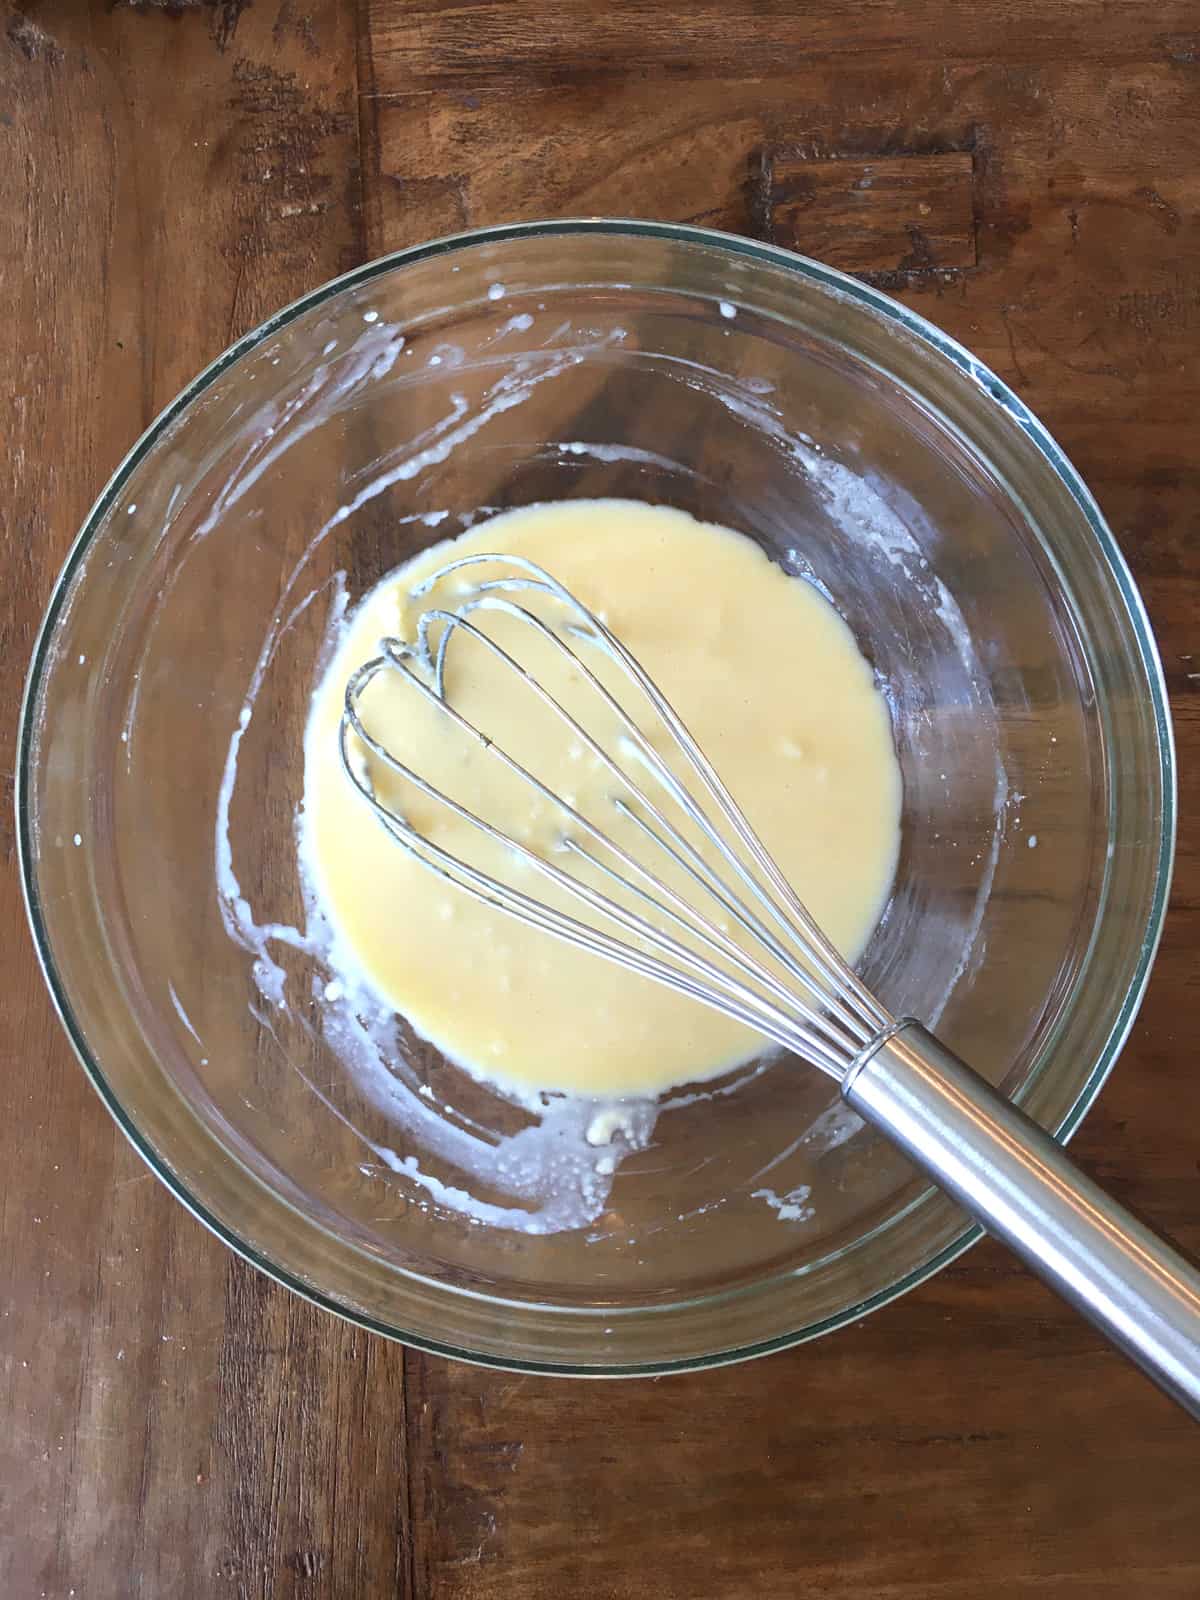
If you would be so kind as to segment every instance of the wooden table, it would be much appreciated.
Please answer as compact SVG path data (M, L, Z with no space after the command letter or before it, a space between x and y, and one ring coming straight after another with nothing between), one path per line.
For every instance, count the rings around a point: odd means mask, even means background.
M1114 1190L1195 1251L1200 1245L1200 854L1200 16L1194 0L808 0L804 3L361 0L27 0L0 16L0 437L10 477L0 503L4 773L10 779L20 685L39 615L89 501L128 444L197 369L267 312L365 257L462 226L541 215L639 213L776 236L878 280L973 347L1042 414L1094 488L1150 603L1172 692L1182 771L1182 826L1174 894L1157 971L1124 1059L1078 1141L1079 1154ZM24 926L7 811L0 925L6 948L0 1092L0 1595L10 1600L140 1596L661 1596L1193 1600L1200 1592L1200 1433L997 1248L983 1245L918 1292L837 1337L748 1366L682 1379L588 1385L486 1373L407 1351L344 1325L269 1283L211 1239L139 1165L88 1088L51 1013Z

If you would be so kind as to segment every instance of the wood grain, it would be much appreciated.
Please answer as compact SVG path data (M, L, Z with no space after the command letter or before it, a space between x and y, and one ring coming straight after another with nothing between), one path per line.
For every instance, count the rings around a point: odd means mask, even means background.
M400 1412L403 1353L317 1312L237 1261L175 1203L132 1154L93 1094L52 1016L25 932L7 812L0 916L10 956L0 1023L5 1070L0 1088L0 1356L6 1420L0 1451L0 1593L7 1597L373 1594L395 1593L408 1491L402 1430L376 1424ZM5 16L0 32L0 135L7 146L0 184L0 269L8 302L0 331L2 433L12 477L4 501L3 769L11 787L18 698L35 628L57 570L92 497L137 433L198 369L266 313L359 258L352 10L336 0L313 5L146 10L63 2Z
M798 249L849 248L810 222L845 215L845 178L882 166L897 191L944 214L948 274L895 255L897 213L862 206L856 262L994 364L1049 423L1095 490L1146 594L1171 685L1180 752L1182 829L1171 912L1149 996L1119 1069L1077 1141L1080 1155L1113 1190L1194 1249L1200 1248L1196 950L1200 940L1200 502L1200 30L1193 2L987 0L956 10L937 0L678 6L308 0L127 5L46 0L0 18L0 282L0 413L11 480L1 505L3 769L11 785L17 701L34 630L59 565L94 492L136 433L202 364L262 315L359 258L459 227L532 216L606 211L694 220L764 236L785 222ZM403 1351L316 1312L230 1257L141 1169L88 1088L55 1023L25 934L7 816L0 921L11 951L0 1017L0 1358L7 1422L0 1448L0 1595L521 1597L842 1595L858 1600L1185 1600L1200 1593L1200 1434L996 1248L985 1244L920 1291L839 1336L750 1366L650 1383L587 1386L489 1373ZM785 214L786 185L808 173L816 199Z

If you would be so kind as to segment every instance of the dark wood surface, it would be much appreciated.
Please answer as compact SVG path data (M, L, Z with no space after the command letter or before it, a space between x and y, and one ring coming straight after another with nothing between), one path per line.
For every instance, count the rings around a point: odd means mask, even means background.
M17 706L32 636L59 565L96 489L139 430L199 367L271 309L367 255L466 225L583 211L685 218L794 243L885 284L988 359L1047 420L1094 488L1142 584L1163 649L1179 739L1182 820L1176 880L1163 948L1132 1042L1076 1147L1102 1181L1194 1250L1200 1248L1200 810L1200 17L1194 1L869 0L681 6L352 0L27 0L18 12L0 6L0 441L8 473L0 506L2 765L10 784ZM142 1169L87 1086L53 1018L25 930L7 813L0 909L6 964L0 1003L0 1596L46 1597L707 1596L943 1600L1194 1600L1200 1592L1200 1432L990 1243L887 1310L831 1339L745 1367L657 1382L588 1385L490 1374L419 1355L353 1330L282 1291L219 1247Z

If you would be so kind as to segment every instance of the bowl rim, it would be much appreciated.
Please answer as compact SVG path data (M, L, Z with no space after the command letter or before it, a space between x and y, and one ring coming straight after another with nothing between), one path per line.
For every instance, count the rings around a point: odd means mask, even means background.
M865 305L959 368L1012 420L1051 468L1083 514L1129 620L1152 703L1163 799L1152 903L1131 981L1102 1051L1052 1135L1064 1144L1074 1134L1115 1064L1140 1009L1163 930L1173 869L1177 823L1177 784L1174 739L1163 667L1143 600L1127 563L1092 494L1053 436L1009 386L964 347L905 304L847 273L776 245L705 227L637 219L586 217L510 223L457 232L377 257L308 291L250 330L209 363L154 419L120 461L88 512L57 577L33 649L20 710L14 794L19 875L35 949L57 1016L87 1077L118 1126L148 1167L199 1222L243 1259L286 1288L350 1323L426 1352L512 1372L595 1377L638 1377L699 1370L757 1358L806 1342L860 1319L923 1283L981 1239L985 1230L968 1220L949 1244L887 1286L834 1314L774 1338L688 1358L595 1365L497 1356L410 1333L336 1300L265 1256L207 1208L163 1159L123 1106L93 1057L57 966L36 883L30 804L35 711L50 658L49 646L74 578L100 527L135 469L169 428L228 368L295 320L344 291L360 286L398 267L487 244L565 234L640 237L692 244L782 268ZM606 1316L620 1318L620 1308L607 1308Z

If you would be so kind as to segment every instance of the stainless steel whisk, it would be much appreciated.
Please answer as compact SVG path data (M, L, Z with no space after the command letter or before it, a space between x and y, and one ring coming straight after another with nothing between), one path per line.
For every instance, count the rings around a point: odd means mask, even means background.
M847 1103L879 1129L1190 1412L1200 1418L1200 1273L1075 1167L1054 1140L955 1056L915 1019L893 1017L851 970L807 910L662 692L606 624L543 569L520 557L478 553L449 562L410 591L420 601L454 574L483 563L491 575L462 587L452 606L430 605L419 614L414 642L391 637L348 681L339 744L345 772L393 839L444 879L520 920L707 1004L790 1049L836 1080ZM400 672L422 696L567 819L552 861L436 785L373 736L361 713L364 691L384 672ZM610 802L639 841L636 855L517 760L506 748L463 716L448 697L447 655L455 638L470 638L487 651L497 672L511 672L601 764L616 786ZM417 829L396 801L381 797L352 737L385 767L595 913L601 924L576 917L456 855ZM594 735L533 672L480 625L490 613L514 619L559 654L617 729L617 753ZM668 762L586 657L596 650L623 675L667 734L688 782ZM620 899L596 885L609 882Z

